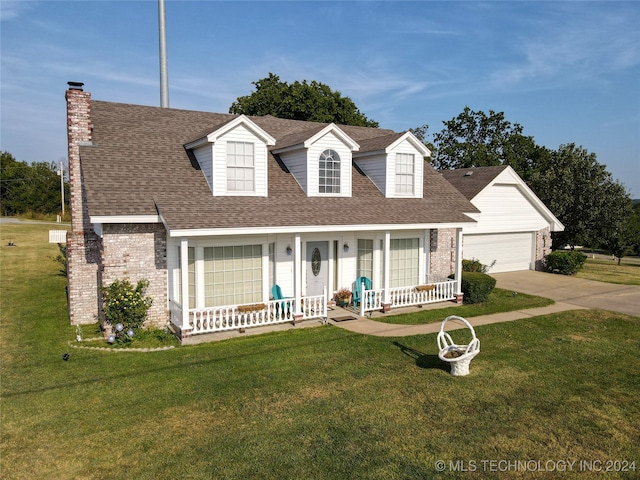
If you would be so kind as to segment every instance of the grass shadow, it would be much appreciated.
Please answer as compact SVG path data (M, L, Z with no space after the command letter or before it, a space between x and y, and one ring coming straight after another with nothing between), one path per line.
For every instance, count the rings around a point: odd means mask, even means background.
M435 354L426 354L420 351L402 344L394 340L393 344L399 348L405 355L415 360L415 364L420 368L427 369L437 369L449 372L450 368L448 364L446 364Z

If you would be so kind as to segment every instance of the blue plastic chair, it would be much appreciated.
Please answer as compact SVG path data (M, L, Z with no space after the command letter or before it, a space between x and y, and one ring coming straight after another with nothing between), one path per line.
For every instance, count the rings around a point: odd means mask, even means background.
M372 281L367 277L361 276L356 279L353 285L352 290L353 305L354 309L358 307L357 306L361 301L361 287L363 282L366 290L372 290Z
M285 302L284 301L280 303L280 311L284 313L286 311L289 317L290 311L291 301L289 301L294 297L284 297L280 285L274 284L271 290L272 296L274 300L290 300ZM277 310L275 315L279 316L279 312ZM278 309L278 304L276 304L276 309ZM287 307L285 311L285 303Z

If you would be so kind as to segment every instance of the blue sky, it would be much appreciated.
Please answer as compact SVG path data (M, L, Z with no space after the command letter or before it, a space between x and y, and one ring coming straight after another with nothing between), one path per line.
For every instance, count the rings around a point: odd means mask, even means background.
M474 110L505 112L506 120L521 124L537 143L556 150L560 144L573 142L593 153L636 199L640 194L640 2L504 2L372 2L298 2L188 1L166 0L170 107L226 113L236 97L252 93L253 82L273 72L286 81L317 80L352 98L361 111L384 127L400 131L428 123L431 135L443 129L442 122L458 115L467 106ZM10 151L19 161L57 161L66 157L65 94L66 81L82 81L94 99L159 106L158 25L158 1L1 1L1 11L1 117L0 150Z

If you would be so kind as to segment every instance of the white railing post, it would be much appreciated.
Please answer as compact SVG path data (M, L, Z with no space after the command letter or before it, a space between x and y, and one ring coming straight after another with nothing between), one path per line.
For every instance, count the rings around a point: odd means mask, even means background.
M322 313L324 316L324 320L326 324L327 319L328 305L328 300L327 289L326 284L323 288L323 308Z
M365 306L366 300L365 296L366 294L364 281L363 281L360 286L360 315L363 316L365 315Z

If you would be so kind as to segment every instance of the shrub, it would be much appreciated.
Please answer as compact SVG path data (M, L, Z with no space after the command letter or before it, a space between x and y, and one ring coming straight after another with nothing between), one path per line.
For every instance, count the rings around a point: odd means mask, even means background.
M486 274L479 272L462 272L461 283L461 288L464 295L464 303L480 303L486 301L489 295L495 287L496 281L494 278Z
M495 265L496 261L495 259L491 265L484 265L477 259L474 258L470 260L462 259L462 272L474 272L487 273L489 269Z
M101 289L104 301L104 314L106 322L113 326L120 324L124 327L118 331L124 332L137 329L141 327L146 318L147 312L152 304L152 298L145 296L145 291L149 283L147 280L140 280L135 287L126 279L124 280L116 280L110 285Z
M586 261L587 256L581 252L571 250L573 251L556 251L552 252L545 257L547 270L552 273L568 275L574 275L581 269Z

